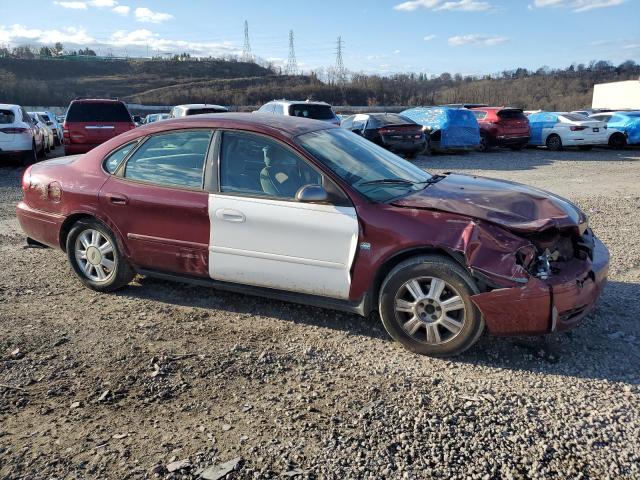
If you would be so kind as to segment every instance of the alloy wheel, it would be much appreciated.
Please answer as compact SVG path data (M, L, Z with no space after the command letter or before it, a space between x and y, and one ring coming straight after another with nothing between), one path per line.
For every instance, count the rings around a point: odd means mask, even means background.
M464 325L466 316L466 308L464 300L458 291L451 285L442 279L434 277L422 277L412 279L403 284L398 291L395 298L395 311L400 324L405 332L418 342L434 345L442 344L450 341L461 333Z
M113 245L109 239L99 231L95 229L86 229L79 234L75 243L75 257L82 274L92 281L98 283L104 283L109 281L114 274L116 265L116 259Z

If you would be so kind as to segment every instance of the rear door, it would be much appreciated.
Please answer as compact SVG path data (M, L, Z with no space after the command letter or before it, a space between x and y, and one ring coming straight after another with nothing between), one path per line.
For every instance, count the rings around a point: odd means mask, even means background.
M219 191L209 196L209 214L211 225L209 245L209 271L212 279L342 299L348 298L351 282L350 268L354 257L358 238L358 222L354 207L346 200L339 205L302 203L295 200L295 192L303 185L322 184L326 187L330 181L290 148L265 136L244 132L227 131L223 134L219 160ZM272 190L272 182L283 182L276 190Z
M101 208L115 226L126 243L131 260L139 267L160 271L204 277L208 276L208 245L209 237L208 194L203 187L205 163L212 137L212 131L208 129L175 131L154 135L135 148L130 144L124 146L122 151L115 151L105 160L105 169L114 172L101 189L99 197Z

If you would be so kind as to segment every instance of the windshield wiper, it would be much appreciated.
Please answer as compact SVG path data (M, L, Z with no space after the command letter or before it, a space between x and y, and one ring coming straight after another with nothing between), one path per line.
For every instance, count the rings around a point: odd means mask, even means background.
M413 185L420 182L414 182L409 180L398 178L390 178L386 179L379 179L367 181L360 184L360 186L383 184L395 185L393 184L404 185Z

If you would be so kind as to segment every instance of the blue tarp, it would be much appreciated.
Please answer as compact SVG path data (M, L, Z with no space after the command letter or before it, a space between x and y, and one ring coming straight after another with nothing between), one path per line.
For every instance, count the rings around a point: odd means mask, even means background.
M531 134L529 142L529 145L544 145L544 141L543 130L553 128L558 122L558 113L554 112L537 112L539 113L534 113L528 116Z
M607 128L619 130L627 135L627 144L640 144L640 111L635 111L633 112L621 112L613 114L607 123Z
M474 114L469 110L460 108L440 107L418 107L403 111L401 114L417 123L430 128L432 133L441 130L440 148L445 149L449 148L453 149L460 148L474 148L478 146L480 142L480 132L478 123Z

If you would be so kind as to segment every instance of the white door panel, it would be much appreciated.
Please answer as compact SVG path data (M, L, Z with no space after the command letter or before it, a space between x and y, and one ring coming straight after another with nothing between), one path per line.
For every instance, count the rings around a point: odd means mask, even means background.
M211 194L209 198L209 215L211 223L209 252L209 272L212 279L344 299L348 298L351 280L350 271L358 240L358 222L354 208L267 199Z

